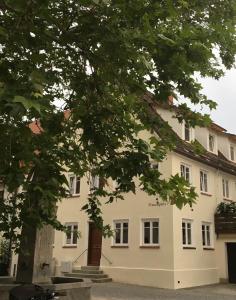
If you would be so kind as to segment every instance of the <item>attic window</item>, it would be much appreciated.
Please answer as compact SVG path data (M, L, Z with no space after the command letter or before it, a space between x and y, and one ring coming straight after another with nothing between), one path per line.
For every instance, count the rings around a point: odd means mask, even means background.
M190 135L191 131L190 133L190 128L189 124L185 123L184 133L185 141L188 141L189 142L191 138L191 133Z
M212 152L214 152L215 146L215 136L211 134L209 134L209 150Z

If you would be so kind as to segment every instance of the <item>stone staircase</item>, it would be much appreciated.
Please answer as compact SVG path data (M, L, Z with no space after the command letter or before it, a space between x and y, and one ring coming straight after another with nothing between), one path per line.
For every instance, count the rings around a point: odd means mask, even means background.
M84 279L89 279L93 282L96 283L100 283L111 282L112 280L112 278L111 278L102 271L99 266L83 266L79 269L74 269L73 268L72 273L65 273L65 276L70 277L74 277Z

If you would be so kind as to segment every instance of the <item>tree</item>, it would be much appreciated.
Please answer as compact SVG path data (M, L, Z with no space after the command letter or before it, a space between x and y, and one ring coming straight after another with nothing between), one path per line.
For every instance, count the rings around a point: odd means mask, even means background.
M100 187L88 198L88 202L84 208L92 220L102 227L101 209L100 205L104 196L109 203L122 198L124 193L135 190L134 178L139 177L144 190L153 195L159 195L162 199L178 206L190 204L197 198L194 188L177 175L167 180L161 179L159 171L151 168L151 160L162 161L168 151L174 148L175 139L169 127L160 120L157 115L151 114L148 103L143 96L147 90L153 91L152 102L157 105L165 102L171 94L177 99L179 94L190 100L194 104L206 105L214 109L215 103L201 94L201 86L195 78L196 72L204 77L209 76L217 79L223 75L223 68L232 68L236 51L235 34L236 0L199 1L105 0L17 0L1 0L0 5L0 172L1 179L9 193L7 199L0 201L0 229L6 237L14 240L23 224L34 224L39 227L45 224L51 224L58 229L63 228L55 218L54 204L68 192L68 186L64 172L68 169L81 177L90 172L99 175L106 184L107 177L118 181L118 187L113 193L108 193L105 188ZM203 126L209 123L209 116L193 112L185 105L179 105L175 115L180 121L185 120L192 126L198 125ZM159 138L152 137L148 142L138 137L141 130L151 131L154 126L159 127ZM110 234L109 227L104 226L104 234Z

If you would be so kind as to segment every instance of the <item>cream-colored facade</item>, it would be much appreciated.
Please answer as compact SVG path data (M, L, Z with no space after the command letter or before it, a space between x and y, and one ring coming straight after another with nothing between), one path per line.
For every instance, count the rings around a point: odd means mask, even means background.
M190 207L185 207L180 210L174 206L168 205L153 197L149 196L140 189L136 194L126 194L125 200L103 206L104 223L114 227L118 223L121 228L119 239L115 243L115 238L107 238L102 240L102 250L100 264L101 268L116 281L157 287L174 289L216 283L222 280L228 280L227 242L236 242L236 235L232 234L216 236L214 225L214 216L217 205L221 202L236 200L236 177L233 172L219 166L213 166L210 159L205 161L177 151L168 154L166 158L158 167L165 178L181 173L182 168L199 195L197 203ZM73 240L73 236L66 237L65 233L55 232L54 255L57 273L63 272L63 265L70 262L73 267L87 266L88 258L89 236L89 221L85 212L81 211L81 207L85 204L89 192L88 177L80 178L80 191L77 195L63 199L58 206L58 218L64 225L77 226L82 236L77 240ZM188 140L197 139L217 160L218 150L225 156L225 160L231 162L231 167L236 169L236 145L227 133L213 127L211 129L203 128L190 129ZM171 110L159 108L158 112L164 120L168 121L180 138L185 139L185 127L172 117ZM222 178L228 182L223 191ZM232 153L232 147L235 147L235 159ZM110 188L114 188L114 183L110 181Z

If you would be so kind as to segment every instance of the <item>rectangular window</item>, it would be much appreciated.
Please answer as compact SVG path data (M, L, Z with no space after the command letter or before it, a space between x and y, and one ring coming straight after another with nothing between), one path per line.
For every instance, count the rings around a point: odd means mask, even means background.
M184 220L183 218L182 223L182 242L184 246L188 246L192 245L192 220Z
M215 146L215 136L211 134L209 134L209 150L212 152L214 152Z
M211 242L211 224L209 223L202 223L202 245L206 247L211 247L212 243Z
M79 195L80 193L80 178L77 176L73 174L71 175L69 175L69 184L70 194L73 195Z
M90 187L89 185L90 192L94 191L94 190L99 188L99 176L97 175L91 175L90 178Z
M222 181L223 195L224 198L229 198L229 181L227 179L223 178Z
M233 162L235 159L235 150L234 146L231 145L230 148L230 158Z
M65 245L77 245L78 233L78 224L76 223L67 223L65 224L66 228L66 238Z
M181 174L181 175L186 181L190 182L190 167L184 164L181 164L180 168Z
M185 123L184 130L184 137L185 141L186 141L190 142L191 140L191 130L189 124Z
M119 220L115 221L114 222L114 227L115 231L114 244L117 245L128 245L128 221L126 220L122 221Z
M206 192L207 194L208 190L208 178L207 173L206 171L202 171L201 169L200 174L200 189L202 192Z
M142 244L145 245L158 245L159 243L159 220L157 219L146 219L142 221L142 226L143 230L142 235Z

